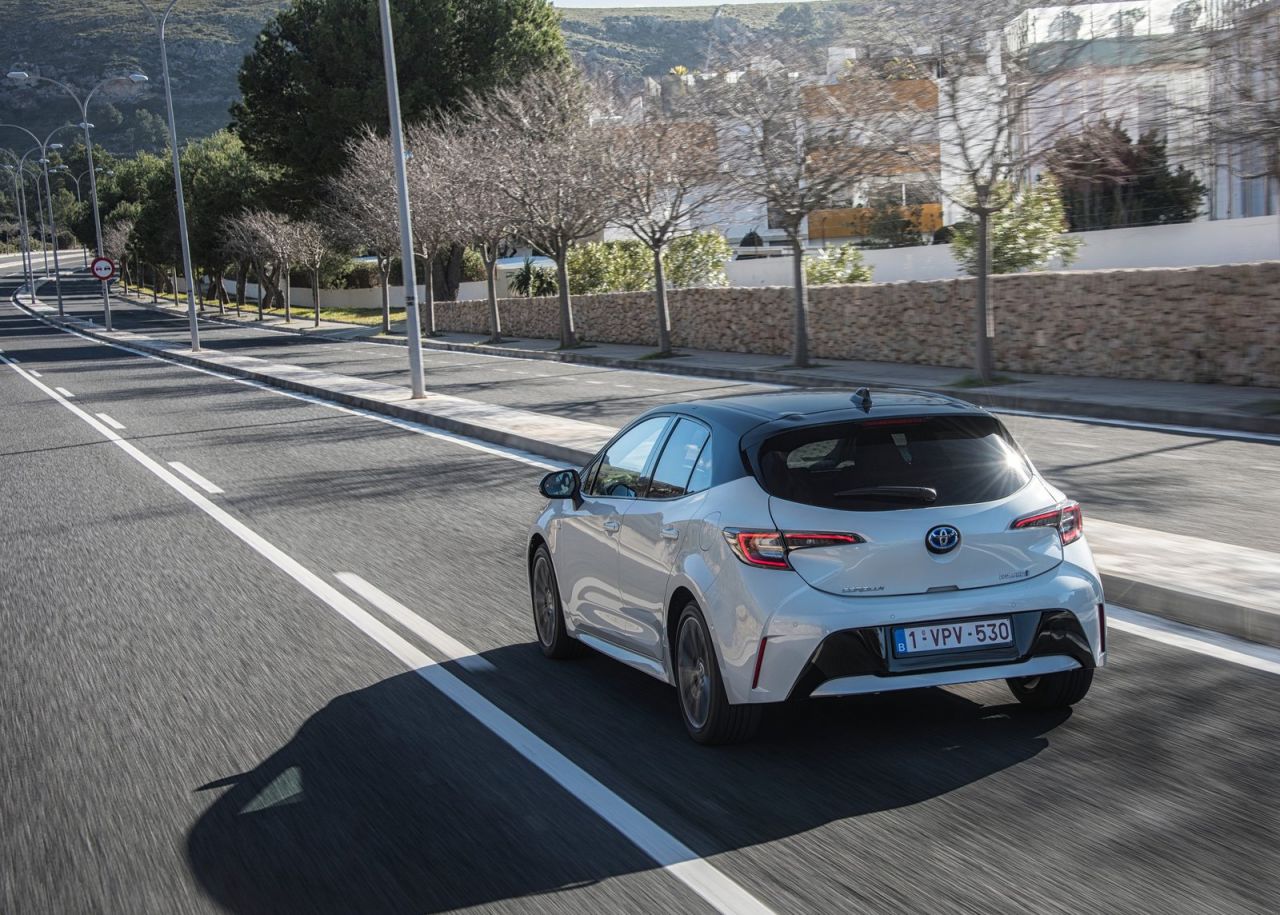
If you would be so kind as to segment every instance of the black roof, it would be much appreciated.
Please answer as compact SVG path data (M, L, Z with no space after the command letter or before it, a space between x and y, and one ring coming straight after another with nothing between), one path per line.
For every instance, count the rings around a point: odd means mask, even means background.
M853 390L821 389L789 389L780 391L725 396L662 406L654 409L651 413L680 412L699 417L741 435L751 429L783 419L806 420L813 422L836 422L905 415L971 413L985 412L978 406L944 394L904 389L870 389L871 408L864 412L861 399Z

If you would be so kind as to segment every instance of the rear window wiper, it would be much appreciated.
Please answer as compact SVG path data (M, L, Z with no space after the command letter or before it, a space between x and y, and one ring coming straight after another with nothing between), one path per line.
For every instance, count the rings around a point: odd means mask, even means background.
M867 496L925 502L935 502L938 496L937 490L931 487L883 485L860 487L834 493L834 497L850 497Z

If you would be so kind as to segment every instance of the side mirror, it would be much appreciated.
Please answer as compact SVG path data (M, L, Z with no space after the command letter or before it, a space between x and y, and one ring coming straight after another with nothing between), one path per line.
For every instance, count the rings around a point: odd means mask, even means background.
M576 508L581 504L580 492L581 488L581 482L577 471L573 469L549 472L542 480L539 487L541 495L549 499L572 499Z

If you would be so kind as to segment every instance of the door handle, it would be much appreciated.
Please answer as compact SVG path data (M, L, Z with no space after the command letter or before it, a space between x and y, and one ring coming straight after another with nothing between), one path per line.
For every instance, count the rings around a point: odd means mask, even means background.
M675 540L679 539L680 533L678 529L670 524L661 528L661 536L666 539Z
M609 533L616 533L620 528L620 522L613 520L606 520L603 524L604 530Z

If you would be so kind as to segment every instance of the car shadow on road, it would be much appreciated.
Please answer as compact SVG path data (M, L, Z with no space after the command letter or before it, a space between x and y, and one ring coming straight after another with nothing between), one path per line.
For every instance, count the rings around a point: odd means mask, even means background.
M557 892L617 877L652 881L657 866L551 780L412 672L336 698L307 720L288 743L245 773L222 776L196 790L221 792L191 829L187 843L188 861L200 885L216 902L235 913L433 912ZM1047 735L1069 715L980 705L952 692L929 690L791 707L752 744L724 749L701 748L688 741L676 720L670 688L640 675L618 677L618 665L603 659L553 667L544 716L512 707L536 647L516 644L485 654L501 674L476 674L451 666L456 673L703 857L797 835L830 823L927 801L1031 759L1048 745ZM557 707L566 686L574 690L602 689L593 702ZM481 685L510 674L522 681L494 691Z

